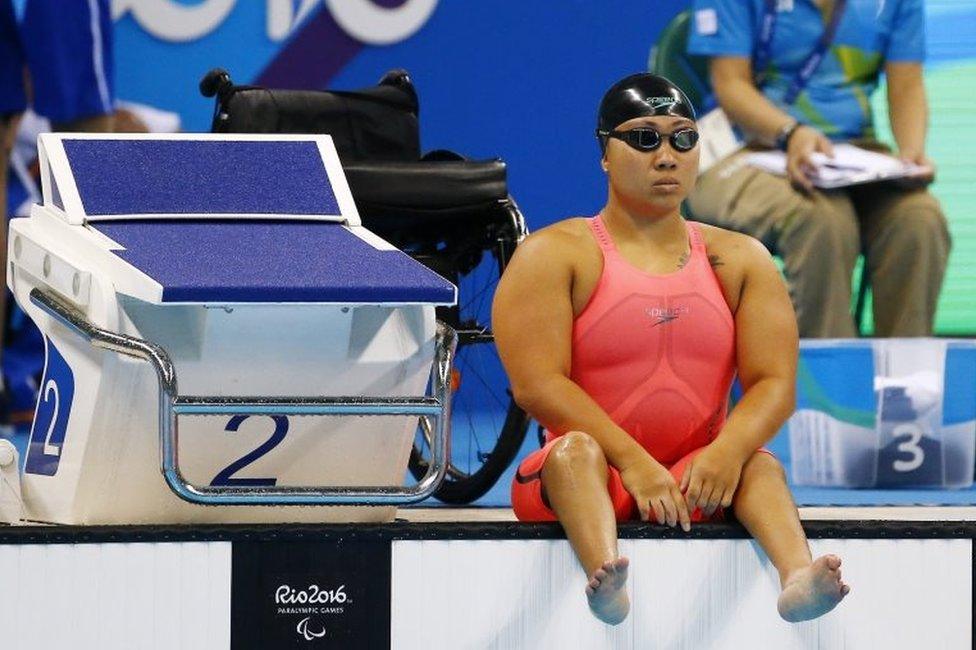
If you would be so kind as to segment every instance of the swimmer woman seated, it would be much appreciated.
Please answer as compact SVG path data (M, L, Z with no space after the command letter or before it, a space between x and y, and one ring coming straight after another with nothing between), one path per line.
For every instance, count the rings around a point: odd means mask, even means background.
M612 86L601 101L597 133L609 182L608 202L596 217L566 219L535 233L519 246L500 283L493 304L494 335L518 403L547 428L547 444L522 461L512 486L513 511L523 521L560 521L587 575L586 595L594 616L611 625L623 621L631 608L625 587L629 560L618 555L616 522L640 518L689 530L692 522L721 520L727 507L764 549L779 573L782 589L777 605L781 617L792 622L817 618L834 608L851 589L841 579L840 558L831 554L813 560L780 463L763 448L793 411L798 340L796 320L785 285L764 246L749 236L683 220L678 208L695 183L699 157L694 109L681 90L662 77L637 73ZM745 391L742 399L726 418L730 386L737 372Z

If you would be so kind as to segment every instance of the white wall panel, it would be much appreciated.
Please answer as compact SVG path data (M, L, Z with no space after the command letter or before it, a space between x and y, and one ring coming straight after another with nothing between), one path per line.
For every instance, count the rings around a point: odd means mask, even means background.
M224 542L203 543L165 543L0 545L0 647L21 650L46 650L54 648L113 650L222 650L230 647L231 544Z
M972 553L971 540L812 540L815 555L834 551L844 559L843 574L854 590L837 610L816 621L792 625L779 619L775 607L779 586L776 571L752 540L622 540L621 553L631 558L631 615L621 626L609 628L590 615L583 593L585 579L566 541L394 541L392 647L401 650L441 647L509 650L558 648L613 649L664 648L675 650L736 649L758 647L780 650L860 648L897 649L938 648L946 650L971 647ZM434 642L432 632L446 640Z

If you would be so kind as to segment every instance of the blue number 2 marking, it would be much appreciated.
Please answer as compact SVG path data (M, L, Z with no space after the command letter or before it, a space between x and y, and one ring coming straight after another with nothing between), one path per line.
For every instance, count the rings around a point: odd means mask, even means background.
M25 474L53 476L57 473L65 444L69 417L71 412L75 383L72 369L50 339L45 336L45 370L41 385L42 389L38 397L37 409L31 432L24 469Z
M229 465L218 473L211 482L210 486L272 486L276 485L277 478L234 478L234 474L262 457L276 447L285 437L288 431L289 425L287 417L280 415L268 416L274 421L275 427L271 437L261 445L246 455ZM224 431L237 432L241 424L252 415L234 415L226 426Z

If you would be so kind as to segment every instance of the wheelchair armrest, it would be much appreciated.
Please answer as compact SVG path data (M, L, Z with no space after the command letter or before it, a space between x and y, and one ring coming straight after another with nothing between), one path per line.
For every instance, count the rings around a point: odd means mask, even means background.
M441 210L505 200L508 195L506 165L500 159L482 161L452 160L432 160L409 162L374 162L358 161L345 164L344 169L351 191L357 202L418 210Z

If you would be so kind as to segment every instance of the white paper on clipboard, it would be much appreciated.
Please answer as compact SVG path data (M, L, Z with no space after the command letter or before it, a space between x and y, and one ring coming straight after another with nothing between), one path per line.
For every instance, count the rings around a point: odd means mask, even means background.
M808 176L815 186L827 189L921 175L930 171L926 167L904 162L892 156L867 150L850 144L834 144L834 154L832 158L818 152L812 154L811 158L816 167L815 171ZM763 151L750 154L744 158L748 164L778 175L786 175L786 153L779 151Z
M729 120L722 108L716 108L698 118L697 125L700 136L699 144L700 148L699 174L703 173L723 159L740 149L743 144L737 137Z

